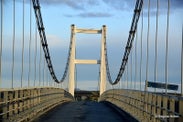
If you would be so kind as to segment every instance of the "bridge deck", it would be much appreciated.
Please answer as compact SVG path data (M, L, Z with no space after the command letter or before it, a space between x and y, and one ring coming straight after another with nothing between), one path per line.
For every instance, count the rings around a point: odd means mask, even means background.
M83 101L79 102L75 102L67 103L63 105L58 106L54 109L45 114L36 120L34 121L39 122L45 121L50 122L99 122L103 121L108 122L125 122L126 118L120 114L115 111L111 108L107 106L103 103L93 102L86 101Z

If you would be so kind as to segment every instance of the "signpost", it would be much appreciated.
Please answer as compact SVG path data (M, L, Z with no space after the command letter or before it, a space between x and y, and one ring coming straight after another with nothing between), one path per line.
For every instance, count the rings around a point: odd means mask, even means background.
M166 88L166 83L155 82L147 81L146 82L146 86L149 87L155 88L166 89L167 88L167 90L178 90L178 85L174 84L167 84L167 86Z

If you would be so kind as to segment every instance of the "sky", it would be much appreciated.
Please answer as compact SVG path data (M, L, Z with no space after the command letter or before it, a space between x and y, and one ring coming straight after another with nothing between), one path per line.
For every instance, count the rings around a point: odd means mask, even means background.
M70 27L73 23L78 28L97 29L101 29L103 25L107 25L107 39L108 57L112 78L115 79L119 69L129 33L136 0L40 0L42 16L52 61L56 76L60 79L64 71L67 57L71 31ZM180 55L181 49L183 14L182 16L183 8L183 0L170 0L171 5L170 8L169 39L168 70L168 78L170 83L175 83L180 84L180 62L181 60ZM1 87L9 87L11 79L12 52L13 18L13 5L12 0L4 0L3 9L3 38L2 71L2 80ZM100 59L101 35L76 34L76 58L81 59ZM164 82L164 77L165 51L166 29L167 7L167 0L160 0L159 15L158 42L158 71L157 81ZM30 29L30 0L25 0L25 39L24 68L24 77L23 75L24 86L27 86L28 68L28 52L29 48L28 44L30 39L30 31L31 33L31 51L35 52L35 20L33 8L31 6L31 32ZM16 0L16 6L15 10L16 15L15 19L16 23L15 28L16 37L15 42L15 70L14 77L15 81L14 85L18 87L20 83L18 79L20 79L21 57L22 39L22 21L23 16L22 8L23 10L22 0ZM76 79L78 89L98 89L99 69L99 65L77 65L77 75ZM150 44L149 51L150 49L149 60L149 80L153 82L154 76L154 51L156 19L156 4L155 0L151 0L150 17L150 34L149 38ZM144 0L143 19L144 19L143 26L143 43L142 80L145 81L146 50L147 30L147 7L148 1ZM137 40L135 37L135 42L137 42L137 70L139 74L140 52L140 43L141 19L140 17L137 32ZM34 53L31 53L31 69L30 73L32 82L34 79ZM139 83L139 76L135 77L135 70L132 71L132 81ZM119 84L116 87L122 86L126 80L124 76ZM36 81L39 80L38 75L39 66L36 67ZM38 48L39 51L39 41L38 44L37 42ZM39 58L37 58L37 63L39 62ZM133 60L133 69L135 68ZM37 53L37 57L41 56ZM132 56L134 59L134 52ZM129 74L128 79L131 78ZM44 64L42 61L42 67Z

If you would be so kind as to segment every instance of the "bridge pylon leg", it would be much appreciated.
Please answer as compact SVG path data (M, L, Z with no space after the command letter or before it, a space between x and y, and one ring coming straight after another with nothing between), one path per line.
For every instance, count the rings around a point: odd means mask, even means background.
M71 48L70 60L69 69L69 93L71 93L74 97L75 82L75 73L74 75L75 67L75 25L71 25L71 43L72 41Z
M102 32L101 47L101 57L100 72L100 96L106 89L106 65L105 62L106 64L105 60L106 56L105 58L105 49L104 45L106 42L106 27L104 24L102 28Z

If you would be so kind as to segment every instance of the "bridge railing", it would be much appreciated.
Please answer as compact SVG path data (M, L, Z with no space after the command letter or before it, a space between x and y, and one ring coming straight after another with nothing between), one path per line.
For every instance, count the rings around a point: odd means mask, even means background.
M22 121L26 121L31 120L38 116L42 114L59 104L66 102L72 101L73 99L72 95L62 89L58 88L48 87L46 88L35 88L21 89L17 89L1 90L0 93L0 121L17 121L21 122Z
M177 95L171 94L156 93L148 92L133 90L119 90L115 89L117 90L109 90L103 93L100 98L99 101L107 101L117 106L131 115L137 119L137 120L145 122L150 121L156 122L165 121L170 120L168 121L182 122L183 120L183 97Z

